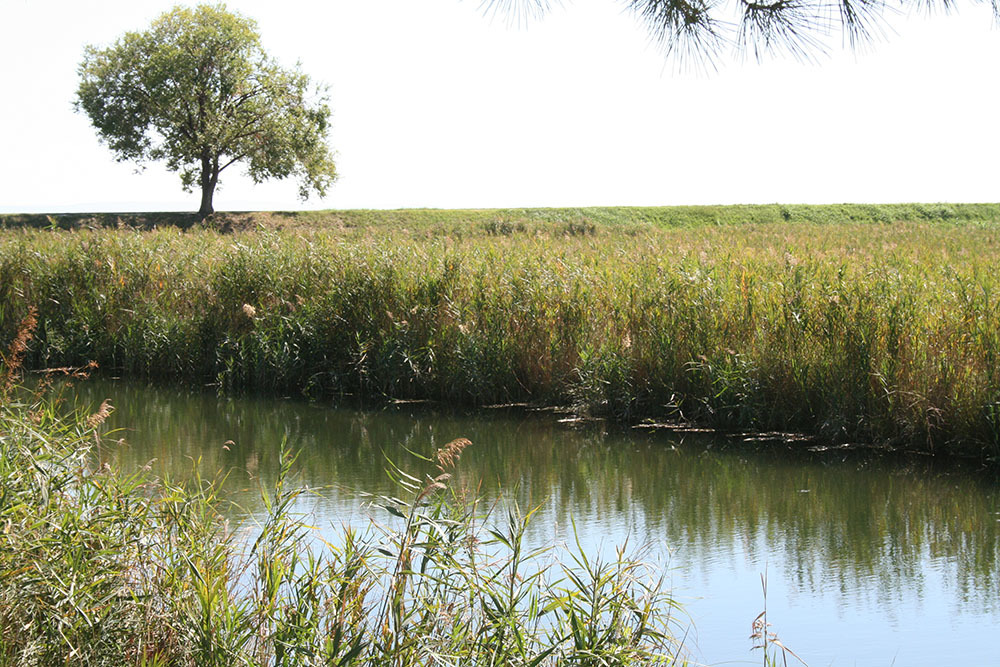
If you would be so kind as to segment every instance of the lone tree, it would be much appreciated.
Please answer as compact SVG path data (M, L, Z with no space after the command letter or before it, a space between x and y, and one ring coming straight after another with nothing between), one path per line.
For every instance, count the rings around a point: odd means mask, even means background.
M120 161L164 161L170 171L179 171L185 192L197 185L201 190L200 216L213 214L213 195L223 170L240 161L256 184L271 178L297 177L301 199L314 192L322 196L337 176L327 138L330 112L323 90L311 86L309 77L298 69L282 69L263 51L254 21L219 6L202 6L191 9L178 7L160 16L143 32L128 32L109 48L87 47L79 72L81 80L74 106L87 114L103 140Z

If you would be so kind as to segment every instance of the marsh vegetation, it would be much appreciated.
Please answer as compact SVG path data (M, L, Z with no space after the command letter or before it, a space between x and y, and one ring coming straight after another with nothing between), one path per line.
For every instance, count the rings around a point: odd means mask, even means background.
M581 211L453 212L314 214L307 222L273 216L253 229L252 216L228 234L206 227L108 228L35 229L23 224L2 231L0 250L0 333L9 338L28 307L38 307L40 327L28 359L33 367L79 365L94 360L108 373L213 384L222 392L251 390L290 395L439 400L476 406L517 402L570 407L579 414L625 421L666 420L718 427L807 433L829 442L879 443L930 452L995 457L1000 449L1000 316L998 237L991 206L975 207L854 207L869 219L825 224L837 207L783 207L749 207L717 208L713 220L770 220L737 224L691 221L696 208L674 211L689 222L666 225L667 209L622 209L619 222L595 222ZM870 219L906 213L918 220L874 222Z

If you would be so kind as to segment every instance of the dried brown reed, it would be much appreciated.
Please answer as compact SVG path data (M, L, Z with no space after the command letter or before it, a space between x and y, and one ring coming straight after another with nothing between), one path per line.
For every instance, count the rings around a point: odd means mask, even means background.
M37 328L37 308L31 305L27 314L21 321L17 328L15 336L10 344L6 355L0 354L0 400L6 400L13 388L19 381L25 354Z

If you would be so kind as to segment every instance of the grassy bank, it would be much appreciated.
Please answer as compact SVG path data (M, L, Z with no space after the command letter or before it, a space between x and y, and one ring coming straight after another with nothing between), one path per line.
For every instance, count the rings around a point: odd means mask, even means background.
M40 328L28 360L37 368L96 362L108 372L217 384L224 391L244 389L323 396L345 394L398 398L425 398L475 405L525 401L574 407L581 413L624 419L675 419L723 427L807 432L831 441L878 442L927 451L995 457L1000 451L1000 232L992 205L900 207L754 207L757 223L740 218L749 208L543 210L545 219L507 212L401 211L303 214L299 225L256 222L252 231L165 227L140 232L129 226L41 230L23 226L0 232L0 335L9 336L30 305L39 308ZM691 214L686 222L642 221L636 215ZM864 221L845 219L846 211L870 210ZM351 225L329 223L335 216L357 216ZM705 225L710 210L732 215ZM602 210L614 212L616 223L597 218ZM801 208L815 219L799 220Z
M155 213L0 214L0 228L71 229L116 228L150 229L168 226L186 228L201 226L227 231L299 228L337 230L408 230L412 232L451 234L484 231L497 234L558 230L579 233L590 231L597 226L630 230L649 227L670 228L712 225L737 225L783 223L840 224L845 222L862 223L931 222L942 223L1000 223L1000 204L938 204L737 205L650 207L586 207L564 208L343 210L288 212L217 212L205 226L195 214Z

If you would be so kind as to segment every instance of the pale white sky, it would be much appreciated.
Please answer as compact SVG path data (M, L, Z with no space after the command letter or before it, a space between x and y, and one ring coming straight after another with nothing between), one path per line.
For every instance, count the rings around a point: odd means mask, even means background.
M299 203L293 182L255 185L235 166L225 172L214 202L218 210L327 208L466 207L943 201L1000 201L1000 39L987 6L961 2L957 14L897 16L894 34L861 55L838 49L815 65L779 59L760 64L729 58L716 73L678 72L649 41L643 28L613 0L574 0L523 29L483 17L478 0L233 0L227 6L257 20L266 49L288 66L299 60L308 74L330 86L334 145L341 177L327 197ZM178 176L153 165L137 176L132 165L116 163L83 116L72 111L79 63L85 44L107 45L127 30L141 29L175 2L127 0L0 0L0 212L197 210L199 195L182 193Z

